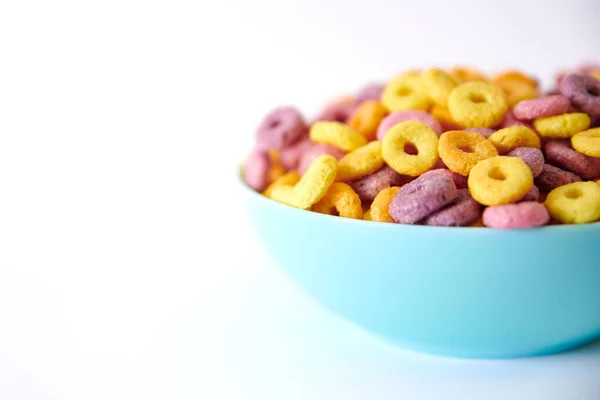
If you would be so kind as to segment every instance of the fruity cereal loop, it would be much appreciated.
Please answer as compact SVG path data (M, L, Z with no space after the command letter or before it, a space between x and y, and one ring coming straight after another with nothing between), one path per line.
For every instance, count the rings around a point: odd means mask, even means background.
M279 207L291 208L327 219L353 219L362 224L410 224L426 226L508 229L532 229L551 225L600 223L600 70L576 65L557 75L554 88L546 92L534 73L513 68L488 73L479 68L461 65L446 67L431 65L399 72L384 80L373 80L327 103L312 116L307 117L292 105L282 105L269 110L258 124L253 147L242 165L242 178L248 187Z

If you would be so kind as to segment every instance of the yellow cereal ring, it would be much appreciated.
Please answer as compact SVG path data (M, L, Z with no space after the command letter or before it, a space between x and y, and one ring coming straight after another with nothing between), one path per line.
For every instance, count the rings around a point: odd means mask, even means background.
M459 81L453 76L438 68L431 68L421 73L421 79L426 90L430 98L439 105L446 107L447 105L448 98L453 89L459 85Z
M590 117L585 113L569 113L560 115L534 119L534 127L543 137L552 138L567 139L580 132L588 129L591 123Z
M372 219L371 215L371 211L370 209L366 211L365 211L363 215L363 220L371 221Z
M448 108L453 120L468 128L475 127L491 127L500 123L505 113L508 109L502 89L487 83L481 82L469 82L456 87L452 92L448 100Z
M450 70L450 74L454 76L458 81L463 83L467 82L476 81L487 82L488 78L483 74L475 69L463 67L455 67Z
M597 221L600 217L600 186L593 182L577 182L561 186L551 191L548 195L544 203L553 219L570 224L579 224Z
M275 187L282 186L294 186L300 179L300 174L296 171L291 171L284 174L275 180L267 187L263 193L263 195L267 197L272 198L272 192Z
M369 140L375 139L378 127L383 119L388 115L388 110L379 102L375 100L367 100L360 105L354 112L348 121L348 125L357 132L363 135Z
M382 146L380 141L373 141L343 156L338 162L338 170L336 180L339 181L345 181L355 179L369 174L376 171L382 167L384 163L382 155Z
M313 124L310 129L310 138L315 142L329 144L339 148L345 151L351 151L366 144L368 140L362 135L343 123L332 121L321 121Z
M525 126L520 126L518 125L498 130L491 135L488 139L496 148L499 154L505 154L513 150L518 147L528 147L541 148L540 138L530 129Z
M440 157L446 166L451 170L463 176L468 176L471 170L478 162L499 155L494 145L483 136L477 133L457 130L444 132L440 137L438 149Z
M431 100L427 94L419 75L405 74L390 81L383 90L381 97L381 102L388 110L392 111L421 110L427 110L431 104Z
M592 157L600 157L600 128L592 128L578 133L574 135L571 139L571 143L574 149L582 153Z
M460 124L453 120L448 109L444 107L437 104L434 104L429 113L440 122L445 130L459 130L463 128Z
M298 208L305 209L309 208L323 198L334 181L337 173L337 159L329 155L320 155L311 164L298 183L294 186L293 193L293 205Z
M275 201L282 203L287 205L294 206L294 193L293 195L294 186L288 185L280 185L275 187L274 187L269 191L269 195L268 197Z
M524 161L517 157L497 156L480 162L472 168L468 180L468 187L471 194L474 199L481 204L488 206L498 205L511 203L522 199L525 195L533 186L533 177L530 169Z
M438 137L434 130L428 126L420 122L411 120L397 124L388 130L382 141L382 155L385 162L398 173L411 176L417 176L433 167L438 159ZM418 154L414 155L407 154L405 150L405 146L411 144L417 149Z
M400 187L389 187L380 191L374 199L371 206L371 220L379 222L395 222L389 213L389 206L391 202L400 189Z
M362 219L363 217L363 212L360 198L352 188L347 184L338 182L332 184L324 197L313 206L312 210L319 213L331 215L338 215L345 218Z

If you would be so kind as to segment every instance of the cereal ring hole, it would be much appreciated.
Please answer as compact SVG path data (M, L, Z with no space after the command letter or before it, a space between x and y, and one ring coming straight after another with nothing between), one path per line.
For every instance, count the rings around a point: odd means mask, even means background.
M457 148L463 152L468 153L474 153L474 151L472 147L470 146L461 146Z
M488 176L491 178L495 180L499 180L502 181L506 179L506 177L503 171L498 167L494 167L489 171Z
M410 95L412 92L412 91L409 87L405 86L401 86L395 92L398 97L402 97Z
M404 145L404 151L406 154L413 155L418 155L419 153L419 152L416 146L413 144L409 142Z
M583 194L580 189L574 188L569 190L565 193L565 197L571 199L576 199L582 196Z
M484 96L479 93L471 93L469 96L469 100L474 103L479 104L477 103L482 103L486 102L486 100Z
M269 129L273 129L279 126L280 125L280 121L278 120L274 120L270 122L268 126Z
M596 97L600 96L600 89L599 91L597 87L586 87L587 93L592 96Z

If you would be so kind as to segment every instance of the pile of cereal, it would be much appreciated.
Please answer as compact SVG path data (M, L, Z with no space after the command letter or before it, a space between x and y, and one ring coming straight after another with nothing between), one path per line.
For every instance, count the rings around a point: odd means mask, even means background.
M520 71L510 70L492 76L467 68L412 70L395 77L385 84L370 83L353 96L330 103L310 124L295 107L286 106L273 109L261 122L256 135L255 148L245 162L243 174L247 185L272 200L302 209L341 217L393 223L444 226L484 226L498 228L529 228L552 224L578 224L596 222L600 217L600 65L585 65L557 76L556 89L542 94L537 79Z

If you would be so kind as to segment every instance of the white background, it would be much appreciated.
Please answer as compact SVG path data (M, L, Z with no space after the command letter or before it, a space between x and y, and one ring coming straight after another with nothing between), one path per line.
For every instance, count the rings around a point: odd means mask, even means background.
M235 165L251 145L254 127L269 108L284 103L299 105L309 116L330 98L358 88L364 82L386 78L402 69L415 66L468 64L489 70L518 66L548 81L555 69L569 68L589 59L600 61L600 4L596 1L502 1L341 1L337 0L269 1L22 1L0 2L0 399L446 399L539 399L583 400L600 398L600 343L570 354L544 359L503 362L471 362L424 357L393 349L327 314L286 282L267 261L246 220L234 186Z

